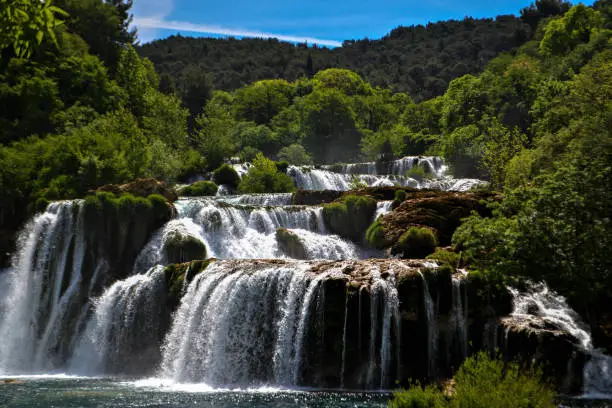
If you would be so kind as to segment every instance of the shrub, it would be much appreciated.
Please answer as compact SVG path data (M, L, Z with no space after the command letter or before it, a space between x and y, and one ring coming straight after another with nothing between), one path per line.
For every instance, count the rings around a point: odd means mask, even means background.
M353 175L349 183L349 189L352 190L357 190L368 187L368 184L355 175Z
M410 169L406 172L406 176L414 179L420 182L424 180L433 178L433 175L429 173L427 169L422 164L418 164Z
M436 408L552 408L556 406L554 402L554 392L544 380L540 369L523 369L517 362L505 363L500 359L491 359L488 353L482 352L467 359L454 377L454 387L450 396L446 397L441 390L432 386L423 388L418 384L414 384L407 390L396 392L389 406L395 408L413 408L417 407Z
M215 196L218 190L218 186L214 182L208 181L198 181L189 186L185 187L180 191L180 195L189 197L206 196Z
M260 153L253 162L253 165L250 169L248 174L244 176L239 185L239 191L243 193L282 193L296 191L290 176L279 171L276 165L273 161L266 158Z
M278 152L277 156L279 160L285 161L291 164L296 165L312 165L312 158L303 146L299 144L292 144L292 145L284 147Z
M357 242L361 241L366 230L370 224L372 218L376 211L376 200L367 196L361 196L349 195L344 197L343 201L331 203L323 206L323 215L326 226L334 233Z
M423 258L434 252L438 244L438 241L434 233L429 229L421 227L412 227L399 238L397 243L396 252L404 252L404 257L411 258Z
M394 209L398 207L402 203L406 200L406 192L403 190L398 190L395 192L395 196L392 207Z
M246 146L240 151L238 155L240 159L243 163L250 162L255 158L257 154L262 152L260 150L254 147L250 146Z
M525 369L515 362L506 364L500 359L492 359L487 352L481 352L466 360L454 377L455 381L453 407L462 407L485 408L491 407L508 408L550 408L555 407L554 400L555 393L542 378L542 372L538 369Z
M449 402L440 390L434 386L431 385L423 387L418 382L412 384L408 390L395 392L393 395L394 399L389 402L389 408L445 408L449 407Z
M460 260L460 254L446 249L440 248L436 248L434 253L426 257L426 259L434 260L439 262L439 263L448 265L453 268L457 268Z
M379 217L366 231L366 239L369 244L374 248L381 249L386 247L390 244L385 240L385 232Z
M240 181L240 177L234 168L227 164L223 164L213 172L213 181L218 185L226 185L235 188L239 185Z
M285 161L276 161L275 164L278 171L282 173L286 173L288 169L289 165L289 163Z

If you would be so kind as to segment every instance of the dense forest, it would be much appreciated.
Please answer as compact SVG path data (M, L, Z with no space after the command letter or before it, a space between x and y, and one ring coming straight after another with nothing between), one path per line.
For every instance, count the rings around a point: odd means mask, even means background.
M311 77L317 72L330 68L345 68L356 72L375 87L389 88L394 92L403 92L420 101L444 94L451 80L463 75L481 72L492 58L505 51L511 51L533 37L538 22L543 18L568 11L569 3L547 0L523 9L520 18L510 14L487 19L475 19L468 17L460 21L454 20L407 27L397 27L381 39L346 40L341 47L333 49L281 42L274 39L198 38L175 36L138 46L138 52L152 61L160 74L183 94L195 83L218 90L231 91L258 80L269 79L282 79L293 81L303 76Z
M612 93L611 5L608 0L569 8L559 2L555 12L547 12L543 1L523 11L521 19L471 20L395 30L383 40L348 43L339 50L327 50L260 40L194 40L175 37L140 49L157 63L161 78L150 59L140 57L134 47L135 33L129 31L131 1L65 0L41 3L22 0L0 11L2 60L0 66L0 216L3 256L11 249L15 231L27 217L50 200L79 197L102 184L125 182L142 176L174 182L211 171L233 156L256 161L263 178L271 176L280 180L269 184L275 192L293 188L265 157L297 164L345 162L363 159L384 159L410 154L435 154L444 157L458 176L477 176L490 180L491 189L505 193L503 203L493 206L493 218L469 218L453 237L455 248L475 271L490 279L544 278L592 319L604 318L612 286L611 227ZM200 69L192 54L216 44L214 61L245 60L254 69ZM167 75L205 74L210 70L220 91L200 82L169 84ZM270 69L253 57L275 61L255 45L273 50L281 61L284 55L300 54ZM434 65L452 67L432 80L445 82L438 86L412 85L416 77L433 78ZM381 74L400 65L391 55L406 58L407 76ZM167 56L171 47L175 65L156 59L156 49ZM405 53L403 46L434 54ZM251 180L255 192L269 185ZM224 82L223 76L234 77L239 71L246 76ZM261 76L273 78L240 85ZM492 55L519 46L515 51Z

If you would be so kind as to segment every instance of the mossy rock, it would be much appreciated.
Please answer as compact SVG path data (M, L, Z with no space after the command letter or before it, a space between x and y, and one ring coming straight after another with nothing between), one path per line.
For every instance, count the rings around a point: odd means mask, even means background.
M278 161L280 162L275 162L275 165L278 171L286 174L289 167L289 163L285 161Z
M385 233L383 225L380 217L366 230L366 239L370 246L379 249L383 249L391 244L385 239Z
M422 227L411 227L402 235L393 247L393 253L398 254L402 253L404 258L421 259L426 257L434 252L438 244L438 241L434 232L430 229Z
M169 309L172 311L178 306L186 288L197 275L205 270L216 259L211 259L207 260L199 260L188 263L172 264L167 266L164 270L165 277L168 290L167 300Z
M292 258L304 260L308 258L307 250L300 238L294 233L284 228L278 228L275 235L280 250L288 256Z
M233 188L237 188L240 182L240 177L234 168L227 164L223 164L213 172L213 181L218 185L224 185L229 186Z
M377 203L375 199L367 196L360 196L351 195L343 197L342 201L329 204L323 206L323 213L324 221L327 227L333 233L356 242L361 242L367 229L370 225L373 217L376 211Z
M216 196L218 190L218 186L214 182L208 181L198 181L180 190L179 195L189 197L212 196Z
M206 259L207 252L205 244L197 237L185 234L179 231L172 231L167 236L163 246L163 252L168 263L180 263Z

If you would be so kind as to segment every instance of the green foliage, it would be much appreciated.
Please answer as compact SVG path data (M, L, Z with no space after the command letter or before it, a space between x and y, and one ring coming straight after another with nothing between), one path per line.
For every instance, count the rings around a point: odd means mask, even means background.
M397 391L393 393L393 398L389 403L389 408L445 408L449 407L448 399L443 394L435 385L422 386L417 382L411 385L408 390Z
M310 77L330 67L353 70L358 76L339 70L325 74L320 82L325 86L340 86L350 93L366 93L372 88L359 80L359 76L370 83L372 87L391 88L396 92L407 92L416 100L423 101L444 93L450 80L469 73L481 72L489 60L502 51L511 51L529 39L532 31L530 26L517 17L510 15L487 19L468 18L424 25L398 27L379 40L366 39L345 41L342 46L333 49L286 43L267 39L215 39L174 36L142 45L140 53L154 61L159 73L169 73L177 82L177 88L181 89L186 77L185 72L191 70L209 73L212 87L219 90L232 91L252 82L274 78L282 78L288 81L295 81L302 77ZM313 90L308 89L316 79L309 79L301 82L298 97ZM542 18L536 16L536 23Z
M426 259L429 259L437 261L442 264L448 265L455 270L459 265L460 260L461 258L461 254L455 252L450 250L437 247L434 253L427 256Z
M189 186L185 187L180 191L180 195L185 196L191 197L202 196L215 196L218 190L218 186L214 182L208 181L198 181Z
M43 41L48 38L57 45L57 40L55 34L55 29L61 25L62 21L56 18L58 16L63 17L67 16L66 12L59 8L53 5L52 0L48 0L43 2L24 0L2 0L0 3L0 35L0 52L10 47L14 53L19 58L28 58L36 47L40 46Z
M589 42L591 39L601 27L603 21L599 12L582 4L578 4L572 8L562 17L549 22L544 30L544 36L540 44L540 51L545 55L561 55L566 54L580 44Z
M446 396L438 388L431 386L423 388L418 383L414 384L407 390L394 393L394 399L390 402L389 407L400 408L424 407L429 408L486 408L490 407L511 408L552 408L556 406L554 401L555 393L551 388L542 378L541 370L525 368L514 362L506 363L500 359L492 359L487 352L481 352L465 360L465 361L453 379L453 386L452 395Z
M362 189L368 187L368 184L355 175L353 175L349 183L349 190L357 190Z
M278 161L279 160L285 161L293 165L299 166L310 165L313 163L312 158L303 146L299 144L293 144L288 146L283 147L277 154Z
M240 177L236 171L233 167L227 164L223 164L213 172L213 181L218 185L226 185L231 187L236 188L240 182Z
M405 175L418 181L421 182L421 181L433 178L433 176L425 166L421 164L417 164L408 170Z
M358 242L362 241L366 230L369 226L376 211L376 200L367 196L361 196L349 195L344 197L342 201L323 205L323 215L326 226L334 233L348 239Z
M282 193L296 191L292 179L287 175L279 170L275 162L264 157L260 152L253 161L253 166L249 169L249 173L242 178L238 187L239 191L243 193Z
M410 227L406 232L401 235L396 244L397 252L402 252L405 258L414 258L421 259L433 253L438 244L438 241L434 232L429 229L421 227Z

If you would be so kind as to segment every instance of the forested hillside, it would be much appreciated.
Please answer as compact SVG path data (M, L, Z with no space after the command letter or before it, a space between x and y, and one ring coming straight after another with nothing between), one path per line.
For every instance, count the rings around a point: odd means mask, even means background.
M366 39L345 41L342 47L331 49L301 44L294 45L271 39L218 39L175 36L145 44L138 48L139 53L152 61L160 74L168 74L179 91L185 92L195 82L206 83L215 89L230 91L255 81L266 79L282 79L293 81L303 76L309 76L328 68L345 68L355 71L374 86L391 89L395 92L405 92L418 101L443 94L450 80L466 74L481 72L489 60L501 52L513 50L531 38L539 20L547 16L559 14L568 9L570 4L552 0L545 0L523 10L521 18L509 15L486 19L475 19L468 17L460 21L447 21L407 27L400 26L381 39L374 40Z

